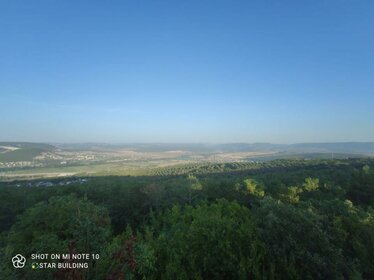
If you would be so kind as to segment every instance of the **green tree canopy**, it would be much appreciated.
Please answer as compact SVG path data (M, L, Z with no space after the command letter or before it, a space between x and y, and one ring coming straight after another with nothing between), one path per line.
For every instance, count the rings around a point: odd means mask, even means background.
M189 206L182 208L176 206L155 219L150 229L154 234L155 238L152 243L156 256L156 266L158 270L154 279L246 279L260 276L259 270L264 248L259 241L255 230L251 211L235 202L229 202L224 199L211 204L204 203L195 207Z

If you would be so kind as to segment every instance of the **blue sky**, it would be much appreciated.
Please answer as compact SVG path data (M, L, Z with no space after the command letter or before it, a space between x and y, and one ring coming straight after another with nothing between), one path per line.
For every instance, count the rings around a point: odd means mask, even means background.
M67 142L264 142L280 143L349 141L374 141L374 2L367 0L263 1L222 1L218 0L178 1L106 1L52 0L36 1L3 0L0 4L0 140L14 141Z

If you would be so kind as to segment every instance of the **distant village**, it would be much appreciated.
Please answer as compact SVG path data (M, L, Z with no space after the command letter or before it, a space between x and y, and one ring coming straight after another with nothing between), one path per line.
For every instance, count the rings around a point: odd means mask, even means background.
M57 180L45 181L46 180L40 181L32 181L22 182L18 182L14 185L17 187L44 187L63 186L75 184L84 184L88 182L88 179L86 178L71 178L69 179L62 180L56 181Z

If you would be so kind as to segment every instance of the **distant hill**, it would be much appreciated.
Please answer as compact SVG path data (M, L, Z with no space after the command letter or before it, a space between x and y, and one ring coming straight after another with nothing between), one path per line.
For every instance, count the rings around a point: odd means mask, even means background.
M198 143L143 143L121 144L86 143L70 144L55 144L16 142L0 142L0 162L10 162L31 161L37 156L45 152L53 152L58 149L78 152L81 151L108 151L112 153L122 150L128 150L146 153L153 152L183 151L200 154L225 153L244 153L248 152L269 153L269 155L261 155L255 157L259 160L266 160L282 158L342 158L362 156L374 156L374 142L347 142L325 143L309 143L285 144L257 143L230 143L220 144Z
M44 152L51 151L55 150L57 148L49 144L39 143L13 142L0 142L0 162L9 162L28 161L32 161L34 157L39 155Z
M253 143L255 144L241 143L213 144L207 143L140 143L118 144L87 143L78 143L76 144L55 144L62 149L79 150L113 150L124 149L142 152L157 152L180 151L186 151L200 153L232 152L264 151L279 151L284 145L271 144L267 143Z
M232 152L266 152L295 153L335 153L346 154L369 155L374 155L374 142L333 142L329 143L308 143L286 144L256 143L230 143L220 144L198 143L141 143L119 144L82 143L76 144L60 144L57 146L64 149L85 150L112 150L125 149L143 152L156 152L179 151L187 151L201 153Z
M336 143L302 143L290 145L288 148L288 151L295 151L321 152L347 153L362 154L374 154L374 142L338 142Z

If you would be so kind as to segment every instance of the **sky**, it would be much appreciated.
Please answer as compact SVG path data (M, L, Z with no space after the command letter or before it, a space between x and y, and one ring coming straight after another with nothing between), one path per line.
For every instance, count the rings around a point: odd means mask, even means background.
M159 1L125 0L98 1L64 0L1 0L0 5L0 141L63 142L100 142L117 143L140 142L203 142L207 143L248 142L295 143L299 142L374 141L374 0L317 0L311 1L265 0L253 1L217 0Z

